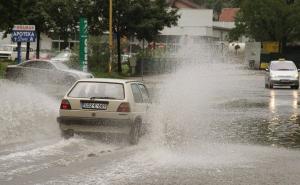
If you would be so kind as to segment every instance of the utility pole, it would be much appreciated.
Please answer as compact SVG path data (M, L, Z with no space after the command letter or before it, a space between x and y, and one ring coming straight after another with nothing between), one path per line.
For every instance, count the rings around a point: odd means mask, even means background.
M112 28L112 0L109 0L109 51L110 55L109 62L109 73L113 72L112 71L112 67L113 53L113 37L112 33L113 35Z

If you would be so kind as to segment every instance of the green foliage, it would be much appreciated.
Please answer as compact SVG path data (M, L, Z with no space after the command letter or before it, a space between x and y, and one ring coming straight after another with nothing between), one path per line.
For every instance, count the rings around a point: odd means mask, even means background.
M140 40L144 39L150 42L154 40L159 33L165 26L169 26L176 25L179 17L177 14L177 10L172 9L168 9L168 5L165 0L113 0L113 31L117 36L118 64L118 71L121 72L120 49L120 38L125 36L128 38L132 37L136 37ZM103 8L100 12L102 18L101 22L105 25L104 30L108 30L108 24L109 16L108 0L99 0Z
M78 32L78 23L80 17L86 17L88 21L90 35L99 35L108 30L109 0L38 0L40 1L32 0L11 0L9 1L0 1L0 11L2 16L0 16L0 30L4 30L9 34L14 24L31 24L36 25L37 33L45 33L53 38L58 35L63 40L67 41L73 34ZM176 25L179 17L177 10L169 9L165 0L113 0L113 32L118 35L118 46L120 46L120 38L125 36L129 38L133 36L141 40L153 41L162 29L166 26ZM107 66L107 51L108 47L104 48L99 48L101 52L94 51L96 46L91 42L93 46L91 51L95 53L88 59L92 61L90 68L100 68L106 70ZM117 47L119 56L121 48ZM106 62L99 61L101 57L104 61Z
M245 35L258 41L280 41L283 47L287 41L299 40L300 36L300 28L299 24L297 24L300 20L300 1L296 1L291 4L284 0L244 0L241 4L241 9L238 16L236 20L236 28L232 31L231 35L231 39L235 39L241 35Z
M214 9L214 11L219 13L220 11L221 13L222 8L233 7L239 7L240 4L242 0L193 0L193 2L194 2L205 7L206 8Z
M120 32L121 37L126 36L128 37L133 36L137 36L140 40L144 39L148 41L153 41L155 38L164 27L165 26L169 26L176 25L179 17L177 14L177 10L169 10L168 5L165 0L113 0L113 29L114 33ZM101 22L104 26L103 30L108 30L109 11L108 0L99 0L99 5L100 3L102 8L100 11Z
M0 60L0 79L4 77L4 75L7 65L14 64L11 60Z

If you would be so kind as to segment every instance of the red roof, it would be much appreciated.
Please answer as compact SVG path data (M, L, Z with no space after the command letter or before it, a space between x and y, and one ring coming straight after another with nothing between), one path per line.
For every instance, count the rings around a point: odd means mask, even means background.
M219 21L222 22L233 22L235 21L235 17L237 13L240 9L238 8L223 8L221 13L219 17Z
M191 1L187 0L170 0L169 2L171 6L172 7L181 9L182 8L186 8L197 9L201 8L201 6Z

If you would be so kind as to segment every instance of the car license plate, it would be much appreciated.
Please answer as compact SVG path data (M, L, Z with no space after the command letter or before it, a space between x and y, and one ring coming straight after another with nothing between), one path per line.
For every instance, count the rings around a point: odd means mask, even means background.
M102 110L106 110L107 108L107 103L93 102L82 102L82 109L93 109Z

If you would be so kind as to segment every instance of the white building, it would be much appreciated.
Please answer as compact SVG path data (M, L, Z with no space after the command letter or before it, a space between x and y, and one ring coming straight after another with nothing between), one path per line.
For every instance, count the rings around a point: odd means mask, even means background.
M187 35L192 36L209 37L213 37L213 10L209 9L180 9L177 13L181 16L178 21L178 25L170 28L166 27L165 29L161 31L161 35L166 36L183 36Z
M213 21L213 10L209 9L179 9L178 14L182 16L178 19L178 25L170 28L166 27L161 32L161 37L162 41L169 42L169 43L178 40L174 37L180 37L188 35L194 38L205 38L210 40L221 41L227 41L229 37L229 31L235 27L234 21L228 21L224 19L220 21Z

